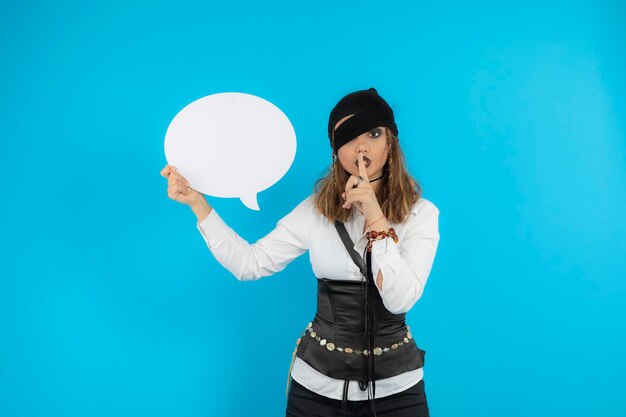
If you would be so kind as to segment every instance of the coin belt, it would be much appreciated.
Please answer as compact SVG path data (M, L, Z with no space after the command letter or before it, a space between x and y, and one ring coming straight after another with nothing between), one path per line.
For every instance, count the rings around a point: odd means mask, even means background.
M348 347L338 347L332 342L320 337L313 328L312 322L309 322L306 329L302 332L301 337L297 339L296 344L298 345L302 342L302 337L305 337L308 331L308 335L322 346L325 346L327 350L332 351L336 350L348 354L352 354L368 356L370 352L367 349L361 350ZM406 335L403 340L388 347L375 347L372 351L375 357L396 349L404 344L408 343L412 339L412 335L410 331L410 327L406 325Z

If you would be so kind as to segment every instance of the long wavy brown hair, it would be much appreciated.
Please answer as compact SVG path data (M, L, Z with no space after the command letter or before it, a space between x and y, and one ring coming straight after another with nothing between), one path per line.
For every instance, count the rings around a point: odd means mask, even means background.
M422 192L421 185L407 171L405 157L399 145L398 139L388 127L385 127L389 148L389 155L384 167L382 182L376 194L377 199L384 215L390 223L404 223L413 205L421 198ZM349 211L342 207L344 201L340 196L345 190L345 185L351 174L345 170L335 155L334 160L325 176L315 182L313 198L318 211L332 222L337 221L346 222L357 208L353 207Z

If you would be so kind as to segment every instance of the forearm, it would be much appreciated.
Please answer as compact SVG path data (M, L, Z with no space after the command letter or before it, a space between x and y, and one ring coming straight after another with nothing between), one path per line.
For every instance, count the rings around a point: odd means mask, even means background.
M388 310L396 314L408 312L422 296L424 288L423 280L412 271L405 265L400 264L392 266L385 266L380 269L379 276L383 275L383 268L386 274L384 287L379 287L381 297Z
M384 303L388 310L394 313L400 313L407 312L421 297L432 267L439 241L438 222L438 209L431 203L424 206L406 221L396 243L390 238L374 241L372 249L372 270L377 278L377 285ZM376 226L375 230L385 230Z
M251 244L240 236L221 219L218 211L200 202L199 206L194 205L193 210L199 219L197 226L212 253L217 261L228 270L239 280L253 280L279 272L292 260L306 251L306 231L300 230L308 224L302 210L309 210L308 206L300 205L289 214L281 219L272 231L262 238Z
M372 219L368 219L366 218L364 226L364 232L373 230L380 231L389 231L390 226L386 218L382 215L382 211L379 215ZM375 278L376 285L379 289L382 289L383 281L383 274L380 270Z
M196 216L198 222L202 222L211 212L212 208L203 196L198 202L190 206L193 212Z
M372 241L372 271L375 275L376 279L376 284L384 303L388 310L394 313L402 313L408 311L421 296L424 285L424 281L409 265L406 260L400 254L397 244L390 238L386 238Z
M257 279L270 273L264 265L273 263L268 260L258 244L251 244L239 235L231 228L225 224L217 212L213 212L212 206L199 203L197 206L193 204L192 209L198 218L197 226L216 260L240 281Z

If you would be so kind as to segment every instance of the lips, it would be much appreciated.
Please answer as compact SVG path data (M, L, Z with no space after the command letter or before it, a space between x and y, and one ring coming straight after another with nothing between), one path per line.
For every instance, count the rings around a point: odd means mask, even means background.
M363 155L363 159L365 164L366 169L371 164L371 160L368 158L364 156ZM358 168L358 158L355 162L355 164Z

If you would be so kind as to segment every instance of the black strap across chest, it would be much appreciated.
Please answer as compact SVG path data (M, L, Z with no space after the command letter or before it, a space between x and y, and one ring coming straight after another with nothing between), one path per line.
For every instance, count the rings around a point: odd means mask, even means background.
M354 248L354 245L347 231L343 222L336 220L334 224L343 243L352 259L359 268L364 276L366 276L366 267L365 263L362 258Z

